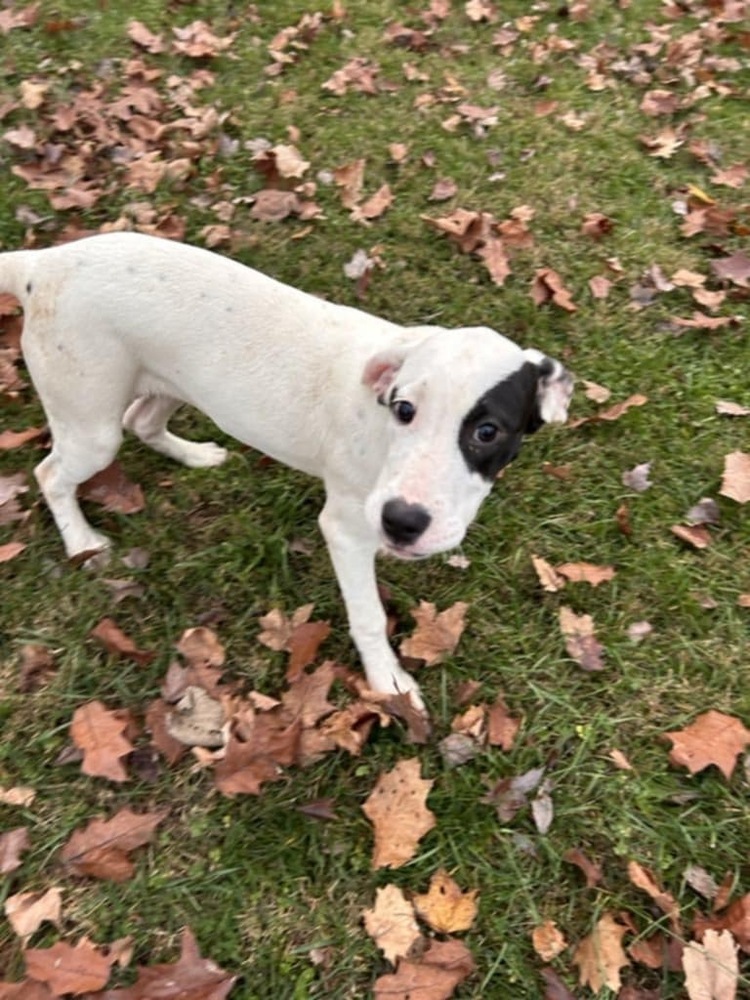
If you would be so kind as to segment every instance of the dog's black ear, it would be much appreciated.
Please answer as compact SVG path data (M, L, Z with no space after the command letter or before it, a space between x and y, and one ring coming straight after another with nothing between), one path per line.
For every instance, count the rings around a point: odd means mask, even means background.
M536 366L538 372L537 381L536 404L528 422L526 433L532 433L545 423L565 423L568 415L568 407L573 391L573 378L561 363L534 349L527 349L524 356Z
M394 349L376 354L368 361L363 372L362 379L363 384L369 386L376 394L379 400L383 400L387 392L393 384L397 373L404 361L405 354L403 350Z

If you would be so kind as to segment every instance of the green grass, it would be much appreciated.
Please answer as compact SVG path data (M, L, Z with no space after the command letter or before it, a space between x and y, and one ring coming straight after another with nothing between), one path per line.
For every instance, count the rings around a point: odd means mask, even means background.
M91 697L138 712L155 695L181 631L218 608L230 675L271 694L282 688L283 659L257 643L258 616L277 604L289 612L309 600L334 627L323 653L354 663L342 606L315 519L322 502L321 485L235 448L231 461L211 473L182 470L128 441L120 457L147 494L147 510L134 518L89 511L121 553L143 544L152 557L145 571L115 565L104 575L137 577L146 595L115 606L100 578L65 566L57 532L32 490L29 522L0 529L0 543L18 537L28 549L4 566L0 647L0 785L32 784L39 794L28 810L0 806L0 830L28 824L32 843L21 868L0 884L0 896L62 884L66 941L88 934L99 944L132 933L139 964L174 959L179 928L190 923L205 954L243 977L234 998L349 998L365 996L387 965L360 925L378 887L392 880L409 892L423 892L437 867L446 867L463 887L480 889L480 916L465 938L478 966L456 997L536 1000L544 991L529 933L543 919L553 919L575 945L604 910L629 912L643 935L664 922L647 898L627 881L628 860L648 865L682 905L686 930L702 902L682 879L686 866L700 863L719 881L730 872L739 897L748 886L748 778L741 764L729 783L713 768L693 778L669 765L662 736L712 707L750 721L747 675L748 613L736 600L749 589L747 513L718 494L725 453L747 449L748 423L715 415L717 398L748 404L746 326L672 336L667 319L694 311L687 290L662 294L644 311L631 308L629 290L652 264L709 273L710 260L743 247L748 193L710 185L710 171L684 147L666 162L649 156L638 139L671 123L638 111L645 88L667 88L684 98L698 85L662 60L650 85L639 86L620 73L603 93L590 90L579 58L605 42L621 61L650 37L647 24L671 25L675 38L697 29L717 5L697 3L672 22L656 0L636 0L627 8L592 0L589 21L572 21L541 4L538 24L504 57L491 41L500 24L471 24L460 2L434 33L435 46L419 54L382 41L390 20L420 26L419 5L351 0L344 21L328 20L295 65L274 81L264 74L269 40L302 15L297 3L258 4L260 22L251 22L245 5L98 4L44 1L38 25L6 35L0 54L0 108L26 78L44 81L63 104L101 80L108 100L121 88L123 61L136 54L124 31L131 16L169 37L171 26L204 17L219 35L238 31L233 48L207 63L216 80L193 101L229 113L222 129L240 144L233 156L204 155L187 182L160 185L152 196L126 189L117 164L99 162L109 193L88 213L58 212L10 172L26 155L0 139L0 249L51 243L65 227L98 229L138 200L185 219L187 240L199 243L216 201L237 199L232 255L294 285L405 323L486 324L564 359L578 377L608 385L615 401L641 391L650 401L617 421L539 432L486 502L462 549L472 565L460 572L439 557L419 567L388 562L379 566L409 632L415 603L469 601L468 626L454 657L420 677L433 714L436 741L416 750L394 729L377 732L358 759L335 754L252 797L227 800L188 762L118 788L57 763L74 709ZM253 223L243 199L263 186L244 144L259 137L285 143L292 126L311 177L365 155L367 195L387 181L396 196L391 210L368 229L351 221L333 185L317 185L323 220ZM415 752L435 785L428 801L438 820L413 862L394 872L371 872L371 830L359 808L382 771ZM138 855L136 878L119 886L65 877L56 852L77 826L126 804L139 809L169 804L171 811L154 844ZM746 105L738 98L750 75L742 25L729 23L721 40L704 40L706 54L737 61L714 74L735 93L716 92L675 116L694 138L717 143L723 166L750 161ZM513 273L502 290L490 284L483 267L422 221L460 206L504 217L521 203L535 208L533 248L513 253ZM460 769L446 770L436 746L457 710L452 693L466 679L478 679L486 701L501 691L524 726L512 752L488 751ZM555 819L547 836L537 835L527 809L504 827L482 797L492 782L553 760ZM739 212L744 231L684 239L673 205L692 183ZM606 652L606 672L586 676L567 658L556 620L561 603L592 615ZM449 73L472 103L497 107L498 123L482 138L441 128L455 103L414 110L415 98L445 86ZM561 594L542 594L530 563L532 553L556 563L583 560L616 566L616 579L595 589L570 584ZM374 96L326 94L320 84L353 56L367 56L396 87ZM706 552L687 550L669 531L692 504L707 494L718 498L723 520ZM105 614L157 657L147 668L109 658L87 635ZM58 669L47 685L31 695L17 692L19 648L31 640L53 649ZM539 267L555 267L579 307L575 314L533 304L528 289ZM356 250L378 246L387 268L375 272L363 304L342 268ZM31 388L3 402L2 428L21 429L44 420ZM668 1000L685 997L681 976L633 966L624 977ZM562 855L578 846L604 866L604 882L591 890ZM616 256L624 269L606 301L593 301L586 284ZM23 974L21 947L2 921L0 964L11 978ZM0 454L0 474L32 470L41 453L30 446ZM337 820L318 824L297 811L297 805L325 795L336 799ZM584 214L597 211L614 219L614 230L598 244L579 233ZM651 460L653 488L636 495L621 484L622 470ZM192 73L194 62L168 53L142 58L168 75ZM0 132L27 123L45 134L38 113L20 108L5 115ZM438 176L452 176L460 193L448 203L427 200ZM537 58L552 27L577 49ZM215 433L203 418L181 413L175 424L205 438ZM721 312L748 316L747 293L734 287ZM627 626L647 618L655 631L639 646L627 639ZM587 116L584 130L572 132L558 120L569 109ZM553 964L580 996L568 951ZM429 75L428 83L406 83L401 67L407 60ZM628 503L634 533L618 532L614 512ZM617 771L607 755L615 747L628 755L634 771ZM387 145L408 143L408 161L395 167ZM571 467L564 483L543 472L543 462ZM507 20L528 13L528 3L499 4ZM558 113L538 118L533 108L547 98L558 101ZM330 948L329 965L317 969L309 957L313 948ZM491 90L486 76L498 68L507 74L504 90ZM16 214L29 208L44 218L30 229ZM578 391L574 417L596 410ZM48 946L60 935L42 930L31 943ZM289 546L300 537L310 544L309 555ZM738 995L750 995L748 967Z

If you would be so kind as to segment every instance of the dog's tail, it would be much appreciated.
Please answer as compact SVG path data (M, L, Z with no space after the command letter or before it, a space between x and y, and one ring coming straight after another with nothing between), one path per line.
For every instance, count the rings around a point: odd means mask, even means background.
M32 273L33 267L31 260L34 251L20 250L0 254L0 293L7 293L16 298L23 305L31 292L33 285Z

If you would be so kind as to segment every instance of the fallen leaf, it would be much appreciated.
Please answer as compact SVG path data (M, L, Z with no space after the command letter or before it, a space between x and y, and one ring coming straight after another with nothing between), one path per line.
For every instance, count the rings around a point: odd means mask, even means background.
M696 915L693 924L696 935L701 938L709 929L717 931L729 930L744 952L750 953L750 893L747 893L739 899L735 901L720 915L715 915L707 918L700 914Z
M20 555L26 548L26 544L18 542L11 542L0 545L0 563L8 562Z
M395 964L399 958L407 957L422 937L414 915L414 907L406 898L400 888L392 884L376 890L376 900L373 908L364 911L363 918L366 931L382 951L386 959Z
M394 198L390 186L386 183L379 188L372 196L363 202L353 207L351 215L352 219L356 221L371 221L383 215L393 202Z
M93 819L82 829L75 831L63 847L60 858L67 867L78 875L89 875L95 878L108 879L113 882L125 882L134 875L135 867L128 855L138 847L142 847L152 840L157 827L166 817L170 810L164 809L148 813L135 813L126 806L118 811L110 820Z
M180 958L174 963L167 963L150 966L139 966L137 979L134 986L108 990L100 1000L157 1000L223 1000L228 996L237 980L237 976L231 975L222 969L214 962L201 956L195 937L189 927L182 930Z
M614 566L601 566L584 562L580 563L566 563L556 567L556 572L572 582L585 582L595 587L614 578L615 574Z
M532 929L532 944L535 952L545 962L551 961L562 953L569 944L553 920L548 920Z
M27 892L8 896L4 905L4 912L16 935L21 938L24 946L28 940L45 921L60 926L62 899L62 891L58 888L52 887L44 892Z
M22 862L20 856L22 852L27 850L31 847L27 827L17 827L0 834L0 875L6 875L14 871L21 866Z
M75 946L60 940L50 948L38 949L27 949L24 953L27 974L35 980L48 984L55 995L67 993L80 994L101 989L105 986L108 980L113 959L101 951L86 938L82 938Z
M741 251L731 255L711 262L711 268L719 279L728 281L742 288L750 288L750 257Z
M596 403L601 405L605 403L610 399L612 394L609 388L588 380L582 380L582 384L586 387L584 394L586 398Z
M488 710L487 727L487 743L492 746L499 746L506 752L511 750L521 725L521 720L511 716L502 695L498 695L495 701Z
M750 501L750 454L737 451L725 456L725 461L720 494L734 500L738 503L743 504Z
M70 731L75 746L85 752L81 769L84 774L103 777L119 782L129 780L121 759L133 751L133 744L122 735L128 726L128 720L115 712L106 709L100 701L94 700L76 709L73 715Z
M155 654L151 652L140 650L132 640L122 632L112 618L104 617L90 633L91 637L102 643L109 652L132 660L144 667L154 659Z
M0 786L0 803L11 806L19 806L26 807L31 805L36 796L36 790L29 786L16 786L6 789Z
M707 528L703 525L685 525L677 524L670 527L672 533L695 548L699 549L703 549L709 546L712 540L711 536Z
M579 848L572 848L567 850L563 856L564 860L577 866L583 873L586 881L586 885L589 889L594 887L603 879L603 873L600 865L591 861L585 853Z
M402 655L422 660L429 666L441 662L455 650L465 625L465 617L468 607L467 603L459 601L439 614L434 604L420 600L420 606L410 612L418 625L412 635L401 643L400 648Z
M711 710L697 717L693 723L682 730L664 733L663 738L672 742L673 747L669 755L670 763L679 766L686 766L691 774L696 774L710 765L716 765L728 780L732 776L737 757L750 742L750 732L739 719L714 710Z
M565 580L553 566L547 561L536 555L532 554L531 560L542 588L547 592L555 593L565 586Z
M722 400L718 400L715 407L717 413L722 415L735 416L746 416L750 415L750 408L730 401Z
M397 763L391 771L381 774L373 790L363 805L363 811L374 827L375 843L372 864L374 868L388 867L397 868L409 861L416 853L418 843L436 824L435 816L426 805L426 799L434 781L421 779L419 758L411 758Z
M444 869L439 869L431 878L428 893L421 895L415 895L413 901L416 912L428 925L433 930L443 934L449 934L469 930L477 916L477 901L478 889L463 891Z
M676 935L680 935L680 913L678 904L674 897L659 886L652 872L635 861L629 861L627 868L629 877L632 884L648 894L661 911L669 918L671 926Z
M565 644L567 652L579 665L584 670L589 672L603 670L602 656L604 651L602 646L595 637L595 629L593 618L588 614L578 615L566 606L562 606L559 611L560 628L565 639Z
M542 976L545 982L545 991L543 1000L576 1000L574 994L566 987L564 983L557 974L551 967L545 967L540 970ZM618 1000L624 1000L621 994Z
M462 942L452 939L444 941L433 940L418 961L401 960L395 973L382 975L375 981L373 995L376 1000L449 1000L456 987L474 971L475 965L471 954Z
M175 647L191 667L222 667L226 659L225 650L216 633L210 628L202 626L185 629Z
M590 422L605 421L613 421L618 419L633 406L642 406L648 402L648 397L642 394L637 393L632 395L625 400L612 406L605 410L600 410L595 414L577 419L569 423L569 427L574 428Z
M528 797L538 786L542 780L545 772L545 767L531 769L520 775L502 778L495 783L487 794L480 801L494 806L501 822L508 823L513 819L518 811L526 806L528 802Z
M165 728L169 736L186 746L221 747L226 742L224 727L227 720L225 709L221 702L214 698L203 688L193 685L188 685L182 697L165 716Z
M91 501L100 505L107 511L128 515L140 512L145 509L145 498L141 487L128 479L120 463L115 460L109 466L86 481L78 489L78 494L81 499Z
M627 487L637 492L643 492L650 488L653 484L649 478L651 467L651 462L646 462L635 466L631 469L622 473L622 483Z
M556 271L550 268L537 269L533 282L531 294L534 302L538 306L550 301L569 312L577 311L577 307L572 300L571 293L563 286L562 279Z
M732 1000L736 997L739 975L739 964L737 954L737 946L731 934L726 930L719 932L708 929L701 944L691 940L683 950L682 963L685 974L685 988L690 1000Z
M631 965L621 945L622 937L629 929L616 921L612 914L605 912L590 935L583 939L576 949L572 959L573 963L579 967L579 983L589 986L596 994L605 987L615 991L619 990L621 985L620 969Z

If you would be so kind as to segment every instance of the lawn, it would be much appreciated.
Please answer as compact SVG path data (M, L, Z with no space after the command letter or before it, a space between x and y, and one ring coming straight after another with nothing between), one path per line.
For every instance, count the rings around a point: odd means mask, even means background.
M199 413L180 412L175 428L229 447L231 458L217 470L184 470L128 439L119 460L145 500L130 515L87 500L86 513L115 543L111 565L94 573L69 564L32 476L48 442L4 433L44 427L44 417L17 351L18 311L0 293L0 543L3 589L0 629L0 835L25 827L27 844L17 860L0 839L1 900L60 889L62 913L24 939L0 917L0 973L1 1000L60 996L26 980L28 955L88 936L100 953L127 936L126 957L89 996L140 1000L136 969L176 961L183 927L191 928L202 954L237 978L230 1000L363 997L672 1000L702 996L682 971L682 948L699 956L706 923L740 946L737 997L750 997L750 732L747 655L750 595L748 514L726 474L726 455L750 452L747 326L750 292L749 4L744 0L585 0L567 3L353 0L315 8L293 3L102 3L43 0L0 8L0 250L40 247L106 229L134 228L206 246L305 290L406 324L487 325L564 361L578 381L569 423L534 434L493 489L455 560L442 555L420 565L378 562L399 643L414 631L413 609L426 600L442 611L466 601L465 628L453 652L418 672L433 723L428 742L413 743L403 722L376 723L360 747L330 749L306 765L292 764L253 794L222 793L210 750L189 751L173 763L153 746L153 705L185 629L211 628L226 652L221 690L281 697L288 657L259 641L262 616L314 603L311 620L332 626L315 659L358 669L333 571L316 524L323 486L224 438ZM479 904L468 929L445 932L424 921L412 965L423 972L425 945L457 940L472 971L406 994L362 919L380 889L395 884L411 902L442 868ZM413 759L428 787L434 825L400 867L373 866L373 826L361 808L385 774ZM121 882L78 872L62 858L73 832L125 809L165 815ZM124 781L85 774L70 731L75 714L95 701L130 719ZM470 706L492 706L501 696L520 728L504 747L488 741L482 708L465 764L447 760L444 741ZM680 733L710 711L741 733L722 772L717 737L691 772L664 733ZM559 625L565 607L594 626L600 669L582 669ZM609 568L602 583L541 577L538 568L585 564ZM515 810L504 811L499 789L541 767L545 775ZM149 657L124 656L91 635L105 617ZM30 678L21 671L30 646L46 650L50 664ZM539 940L549 921L565 939L547 954ZM340 678L328 696L339 709L354 697ZM570 852L600 867L588 880ZM10 476L29 489L8 500ZM207 366L216 330L205 329ZM34 789L20 805L8 790Z

